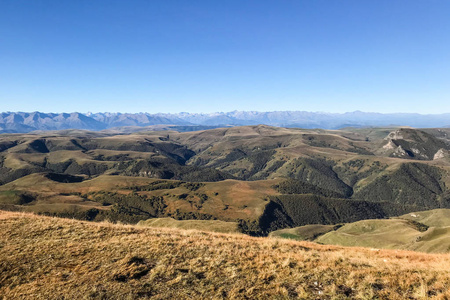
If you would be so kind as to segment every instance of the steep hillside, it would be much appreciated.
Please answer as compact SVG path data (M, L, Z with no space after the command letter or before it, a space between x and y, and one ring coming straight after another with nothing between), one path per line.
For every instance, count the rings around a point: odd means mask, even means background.
M355 189L354 197L358 199L362 199L370 201L388 201L400 204L435 208L444 207L450 207L450 198L444 192L446 189L445 185L441 179L444 173L441 168L424 164L412 163L402 163L404 164L394 165L383 172L367 179Z
M375 218L380 219L392 216L397 216L412 211L423 209L427 207L410 206L400 205L388 202L376 202L342 199L327 198L313 195L280 195L278 196L272 196L270 201L265 208L264 212L259 219L257 224L258 232L252 232L251 227L247 233L252 234L260 234L265 235L272 231L283 228L295 227L310 224L334 224L352 222L359 220Z
M432 255L411 252L325 246L307 242L296 242L271 239L252 238L247 236L167 229L82 222L74 220L52 218L7 212L0 212L0 294L7 299L51 298L66 299L135 299L139 298L170 299L214 298L223 299L265 299L269 298L296 299L366 299L370 298L393 299L444 299L450 296L450 257L446 255Z

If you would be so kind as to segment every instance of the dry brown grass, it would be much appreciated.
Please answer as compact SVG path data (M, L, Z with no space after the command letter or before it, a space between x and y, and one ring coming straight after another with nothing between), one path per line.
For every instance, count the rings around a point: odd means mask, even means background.
M178 220L168 217L164 218L153 218L146 220L139 221L136 225L141 226L161 228L174 228L188 230L196 230L214 232L225 233L229 233L240 234L237 222L227 222L219 220Z
M291 298L312 299L422 299L430 298L445 299L450 298L450 255L434 255L403 251L325 246L307 242L299 242L225 234L158 228L144 228L135 226L94 223L8 212L0 212L0 294L5 299L129 299L142 298L167 299L220 299L224 298L251 299L287 299Z

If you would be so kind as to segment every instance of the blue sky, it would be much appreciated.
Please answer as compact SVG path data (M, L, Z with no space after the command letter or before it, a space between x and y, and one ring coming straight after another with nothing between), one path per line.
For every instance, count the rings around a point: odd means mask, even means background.
M88 112L207 112L241 110L273 111L278 110L295 110L341 112L352 111L440 113L450 111L450 1L424 0L407 0L339 1L335 0L283 1L170 1L59 0L49 1L0 0L0 111Z

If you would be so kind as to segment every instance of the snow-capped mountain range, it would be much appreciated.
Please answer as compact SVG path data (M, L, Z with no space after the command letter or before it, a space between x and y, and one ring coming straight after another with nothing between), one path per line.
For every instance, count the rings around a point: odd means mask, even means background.
M231 112L205 113L190 113L184 112L175 114L159 113L154 114L146 113L71 113L14 112L6 112L0 113L0 133L21 133L42 130L83 129L96 131L118 127L131 126L143 127L157 125L200 126L236 126L264 124L274 126L289 127L335 129L346 127L391 126L408 126L421 128L432 127L450 127L450 113L430 115L406 113L396 113L388 114L363 112L359 111L344 113L331 113L296 111L279 111L267 112L245 111L233 111Z

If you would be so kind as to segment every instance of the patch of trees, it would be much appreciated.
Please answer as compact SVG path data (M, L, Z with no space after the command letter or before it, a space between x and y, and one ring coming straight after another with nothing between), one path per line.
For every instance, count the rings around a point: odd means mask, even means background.
M204 183L196 182L187 182L189 183L185 183L184 185L187 189L191 191L195 191L204 186L205 185Z
M430 227L422 223L412 220L408 220L407 222L415 229L421 232L424 232L428 230L429 228Z
M134 186L130 186L125 188L135 191L151 191L165 189L173 189L185 184L184 182L176 181L168 181L158 180L153 182L146 185Z
M177 208L174 213L170 213L167 215L177 220L216 220L217 218L209 214L202 213L198 212L185 212L181 211Z
M52 173L48 173L44 176L47 178L53 181L64 183L72 183L81 182L83 181L83 177L66 174Z

